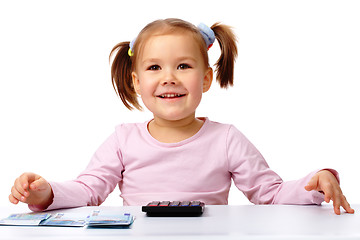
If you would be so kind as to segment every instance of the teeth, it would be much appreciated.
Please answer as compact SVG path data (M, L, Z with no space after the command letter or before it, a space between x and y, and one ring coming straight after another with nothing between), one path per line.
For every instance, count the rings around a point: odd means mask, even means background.
M180 97L183 95L181 94L176 94L170 93L172 94L163 94L159 96L162 98L169 98Z

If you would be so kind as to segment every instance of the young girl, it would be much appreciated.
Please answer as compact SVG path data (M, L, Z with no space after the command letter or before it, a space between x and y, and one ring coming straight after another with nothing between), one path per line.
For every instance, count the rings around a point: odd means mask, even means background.
M336 214L340 214L340 205L349 213L354 213L339 187L337 171L330 169L315 171L303 178L296 181L283 182L279 176L271 170L258 150L234 126L215 122L203 117L195 117L195 113L203 94L209 90L213 79L213 70L209 65L207 51L217 38L222 53L216 64L216 79L224 89L233 83L233 71L237 50L235 36L229 27L218 23L210 28L202 24L197 27L180 19L166 19L152 22L146 26L132 42L122 42L115 46L110 55L113 59L111 70L113 85L125 106L130 109L134 108L141 109L136 97L140 96L144 104L153 114L153 119L144 123L122 124L116 127L115 131L97 150L87 168L74 180L61 183L47 181L39 175L32 173L25 173L15 180L9 199L14 205L20 201L28 204L31 210L45 210L92 205L100 205L118 184L120 189L124 205L143 205L154 200L199 200L209 204L227 204L229 191L232 178L239 191L240 189L253 204L318 204L332 200Z

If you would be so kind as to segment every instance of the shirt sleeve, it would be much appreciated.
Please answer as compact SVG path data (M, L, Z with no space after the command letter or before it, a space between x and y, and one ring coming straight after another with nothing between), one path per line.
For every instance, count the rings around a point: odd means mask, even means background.
M267 163L261 154L256 148L242 133L232 126L229 130L227 140L227 150L229 170L231 172L234 183L238 189L242 191L249 201L255 204L321 204L324 199L324 195L317 191L306 191L304 188L310 180L313 175L319 171L315 171L298 180L284 182L279 175L270 169ZM339 179L336 171L331 169L326 169L329 170Z
M121 154L118 148L118 142L116 133L114 133L103 143L95 153L86 169L74 180L58 183L60 182L49 182L53 191L54 196L52 204L46 209L41 209L41 207L34 205L29 205L29 208L34 211L85 206L93 206L100 205L113 190L122 179L123 166L121 158Z

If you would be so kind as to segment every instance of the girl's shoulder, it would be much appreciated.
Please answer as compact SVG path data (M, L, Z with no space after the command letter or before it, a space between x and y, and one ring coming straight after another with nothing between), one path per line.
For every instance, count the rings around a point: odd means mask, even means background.
M209 124L208 124L212 130L219 129L217 130L224 131L239 131L235 126L234 124L227 123L223 123L215 121L212 121L206 118Z
M147 129L147 124L148 126L149 121L145 121L147 122L129 123L124 123L118 124L115 128L115 133L121 133L121 135L126 134L133 134L137 132L139 133Z
M205 123L203 127L204 129L205 127L204 132L206 132L206 135L214 136L215 138L222 139L227 139L235 137L235 138L242 139L246 138L243 134L234 124L228 123L223 123L215 121L210 120L207 118L202 118L205 119Z
M142 127L147 125L149 121L145 121L147 122L143 122L127 123L121 123L115 126L115 129L132 129Z
M226 135L226 139L229 140L233 140L237 139L239 141L243 141L248 142L248 140L246 136L239 130L235 124L226 123L222 123L214 121L208 121L211 123L208 125L212 126L209 128L214 132L222 133Z

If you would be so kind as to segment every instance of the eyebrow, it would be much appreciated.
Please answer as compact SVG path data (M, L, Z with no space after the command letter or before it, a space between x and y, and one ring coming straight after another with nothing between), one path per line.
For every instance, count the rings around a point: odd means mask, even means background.
M181 57L177 57L175 61L179 62L189 60L195 62L197 62L196 59L190 56L183 56ZM141 63L143 64L156 62L163 61L159 58L150 58L143 60Z
M190 56L182 56L184 57L180 57L176 60L181 61L188 60L192 61L197 62L196 59Z
M148 63L154 62L158 62L161 60L157 58L148 58L150 59L146 59L140 62L143 64L147 63L150 62Z

